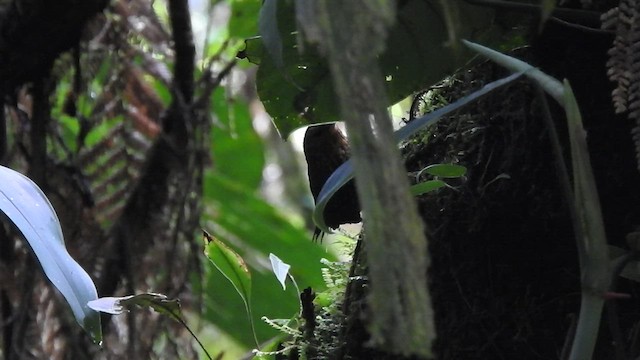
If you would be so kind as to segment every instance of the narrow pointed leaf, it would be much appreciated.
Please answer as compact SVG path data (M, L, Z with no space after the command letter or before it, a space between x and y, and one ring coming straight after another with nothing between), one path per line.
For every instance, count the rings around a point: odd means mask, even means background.
M420 118L413 120L403 127L395 131L395 137L398 142L405 140L410 136L416 133L427 126L435 123L443 117L448 115L498 88L514 81L524 74L519 72L506 77L492 82L484 86L480 89L456 101L430 113ZM320 192L312 215L314 222L318 228L327 233L332 233L324 221L324 210L328 202L335 193L345 184L353 178L353 171L351 160L349 160L336 169L332 175L328 178Z
M237 253L220 241L206 232L204 232L205 242L205 254L211 262L231 283L243 300L247 309L249 309L249 303L251 295L251 275L245 262Z
M40 263L45 274L56 288L61 292L69 305L77 321L92 337L94 341L100 342L102 338L99 313L86 306L89 301L97 299L96 287L88 274L68 253L65 247L62 232L58 218L53 207L42 191L35 183L25 176L6 167L0 166L0 209L7 217L20 231L28 242L36 257Z
M567 117L572 159L575 206L580 237L577 241L581 272L582 292L580 313L569 359L575 360L592 358L598 334L604 302L602 295L609 290L610 282L608 249L601 208L586 141L586 132L583 128L581 114L569 83L565 79L564 84L564 105Z
M436 176L443 178L458 178L464 176L466 173L466 167L460 165L452 164L434 164L430 165L423 169L423 171L431 175Z
M573 168L575 204L583 235L582 251L585 258L581 260L583 279L589 289L603 292L608 291L610 277L608 273L608 251L603 219L595 179L591 165L586 139L586 132L583 128L581 114L569 83L565 79L565 109L567 116L571 149L571 155Z
M582 125L582 120L578 105L569 83L565 80L564 84L526 63L482 46L465 41L466 45L501 65L515 71L526 71L525 75L529 77L551 96L565 109L568 125L573 173L573 188L574 206L576 215L575 228L581 273L582 293L580 311L569 359L573 360L590 359L593 354L597 338L604 302L602 295L608 290L610 281L608 251L601 210L586 141L586 133Z
M416 196L431 192L446 186L445 182L441 180L431 180L423 182L411 186L410 189L412 195Z
M523 61L501 53L492 49L483 46L466 40L461 40L465 45L475 51L502 66L514 72L522 72L537 83L552 97L560 104L564 107L564 89L562 83L529 64Z

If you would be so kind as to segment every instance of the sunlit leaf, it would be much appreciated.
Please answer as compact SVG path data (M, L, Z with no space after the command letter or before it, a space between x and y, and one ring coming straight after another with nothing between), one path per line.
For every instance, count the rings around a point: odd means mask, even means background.
M62 232L58 218L51 204L42 191L35 183L25 176L6 167L0 166L0 209L12 223L16 226L26 239L42 267L45 274L56 288L60 291L70 306L77 321L92 337L97 342L101 342L102 338L99 314L87 306L88 301L97 299L96 287L88 274L66 251Z
M215 112L218 121L215 122L211 132L211 155L215 164L215 171L251 189L257 188L262 180L262 172L265 161L264 147L261 139L254 129L251 116L246 103L239 99L230 100L225 97L225 88L217 88L212 97L212 108Z
M278 280L281 284L284 290L286 290L286 280L290 267L291 266L285 263L278 257L272 253L268 255L269 257L272 269L272 270Z
M228 244L242 244L233 249L247 260L259 258L266 259L269 253L277 254L285 262L291 266L290 273L300 285L320 290L326 287L321 274L321 258L336 260L335 256L319 244L311 241L311 233L301 221L297 222L286 216L278 209L261 198L257 191L214 171L205 172L205 188L204 197L206 226L213 231L218 239ZM248 346L255 346L249 324L237 320L244 316L245 309L229 282L216 269L206 270L206 279L204 292L206 297L204 318L213 323L238 341ZM265 268L263 262L248 261L252 276L252 307L258 338L264 339L276 336L278 332L260 320L260 316L266 315L271 318L288 318L299 309L298 295L292 285L284 291L273 285L273 275L269 268ZM258 301L254 299L271 299L268 301Z
M209 234L205 231L203 231L205 242L205 248L204 252L214 266L229 280L243 300L248 310L250 306L251 290L251 274L244 260L239 255L226 245Z
M236 0L231 2L231 13L228 25L228 32L230 37L241 38L247 38L256 35L258 32L256 19L260 11L261 5L261 1L251 0Z
M232 180L225 177L213 174L206 174L205 194L215 211L211 219L213 223L221 229L218 237L222 240L227 236L237 240L239 239L253 250L262 254L266 257L269 253L280 254L283 260L292 266L292 272L301 286L310 286L317 289L324 287L324 283L320 272L322 258L336 259L319 244L311 242L311 233L300 224L294 224L277 209L259 197L251 190Z

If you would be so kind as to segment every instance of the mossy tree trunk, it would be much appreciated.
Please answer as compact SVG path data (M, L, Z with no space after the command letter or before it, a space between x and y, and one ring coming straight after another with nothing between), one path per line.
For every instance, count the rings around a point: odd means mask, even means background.
M314 6L315 22L303 24L305 34L320 45L328 59L342 115L348 131L359 199L362 207L367 248L367 259L371 289L368 300L370 314L368 329L374 345L390 353L413 355L426 358L431 355L431 343L435 336L430 298L426 278L429 261L423 226L413 199L409 191L409 185L393 134L392 126L386 106L383 78L377 64L377 56L383 51L388 28L394 20L395 3L391 1L343 1L327 0L312 3L299 2L299 6Z

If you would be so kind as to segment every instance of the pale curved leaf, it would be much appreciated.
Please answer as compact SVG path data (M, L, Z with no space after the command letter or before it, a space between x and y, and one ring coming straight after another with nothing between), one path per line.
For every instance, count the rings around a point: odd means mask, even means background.
M270 252L269 257L272 268L272 272L273 271L276 277L281 284L284 290L286 290L286 278L291 267L290 265L284 262L278 257Z
M11 169L0 166L0 209L19 230L27 241L41 265L45 274L53 284L62 294L70 306L77 321L92 337L96 342L100 342L102 338L99 313L88 307L87 302L97 299L96 287L88 274L68 253L65 247L62 232L58 218L51 204L42 191L35 183L25 176Z
M556 79L550 76L529 64L523 61L501 53L497 51L475 43L465 40L461 40L466 46L502 66L514 72L524 72L525 75L537 83L552 97L560 104L564 106L565 102L564 87L562 83Z

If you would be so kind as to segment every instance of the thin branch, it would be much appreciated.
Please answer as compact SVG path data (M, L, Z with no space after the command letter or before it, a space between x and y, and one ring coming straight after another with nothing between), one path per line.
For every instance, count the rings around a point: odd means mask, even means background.
M193 77L195 65L194 61L195 57L195 47L193 41L193 37L188 2L187 0L169 0L169 15L172 28L175 54L174 79L174 86L176 91L179 91L185 103L190 104L193 97L194 87L194 82Z

